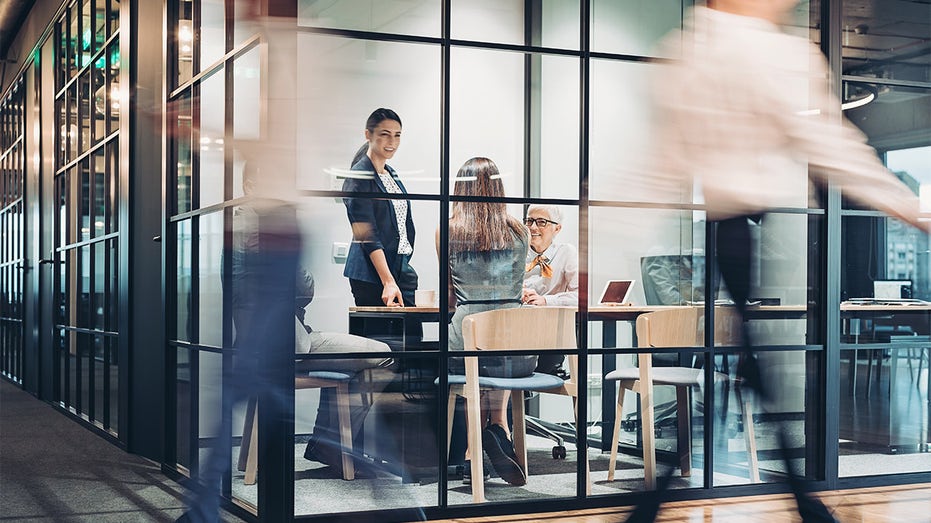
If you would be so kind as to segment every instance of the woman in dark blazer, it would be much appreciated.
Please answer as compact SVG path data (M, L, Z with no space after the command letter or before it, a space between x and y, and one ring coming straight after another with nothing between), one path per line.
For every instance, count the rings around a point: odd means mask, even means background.
M413 306L418 279L416 271L409 264L413 250L415 235L409 199L378 199L379 194L407 194L395 171L386 162L392 158L400 144L402 122L396 112L380 107L370 115L366 123L365 134L366 142L353 158L352 175L344 181L343 192L370 193L364 197L343 199L354 235L343 274L349 279L356 306Z

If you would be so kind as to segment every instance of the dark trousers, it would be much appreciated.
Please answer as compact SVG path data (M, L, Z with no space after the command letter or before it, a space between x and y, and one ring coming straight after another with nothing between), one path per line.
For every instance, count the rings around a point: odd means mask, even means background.
M744 392L751 391L764 401L770 397L767 386L765 369L761 369L752 349L753 345L747 326L747 303L751 289L751 270L753 259L753 246L749 220L759 223L761 216L742 216L716 222L716 259L719 272L741 318L742 346L743 351L739 356L737 375L739 379L738 385ZM797 502L798 511L804 523L834 522L835 520L819 500L808 495L805 487L795 473L790 458L784 425L777 426L777 439L781 456L786 466L787 478ZM654 522L669 485L672 469L670 469L658 480L656 491L648 494L627 519L627 523ZM746 425L754 420L744 420Z

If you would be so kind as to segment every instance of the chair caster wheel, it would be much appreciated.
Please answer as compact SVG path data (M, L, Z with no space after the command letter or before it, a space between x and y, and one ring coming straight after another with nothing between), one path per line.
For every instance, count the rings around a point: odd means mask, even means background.
M565 459L567 456L567 452L565 446L558 445L553 447L552 452L553 459Z

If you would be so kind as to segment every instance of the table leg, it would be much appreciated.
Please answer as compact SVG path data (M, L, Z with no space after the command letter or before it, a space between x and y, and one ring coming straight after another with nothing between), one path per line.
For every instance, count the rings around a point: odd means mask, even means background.
M604 428L614 426L616 394L616 382L602 380L602 427L601 450L604 451L610 450L612 442L612 434ZM616 347L617 337L617 322L614 320L604 320L602 323L603 327L602 342L602 347ZM605 354L602 358L602 374L605 375L616 369L616 359L614 356Z

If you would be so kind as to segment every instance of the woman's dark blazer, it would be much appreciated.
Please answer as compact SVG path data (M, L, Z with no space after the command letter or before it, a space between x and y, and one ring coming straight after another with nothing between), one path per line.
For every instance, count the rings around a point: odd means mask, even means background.
M370 253L378 249L383 249L391 273L398 281L402 258L398 253L400 237L394 207L390 199L377 199L370 197L351 198L345 197L343 201L346 207L348 219L353 226L353 237L343 275L348 278L380 284L381 281L370 259ZM366 156L352 166L352 170L372 175L358 178L347 178L343 184L343 192L389 193L376 173L370 159ZM413 248L415 233L409 201L406 222L407 238ZM407 194L406 190L393 169L386 165L386 169L401 189L402 193ZM369 227L359 226L367 223Z

